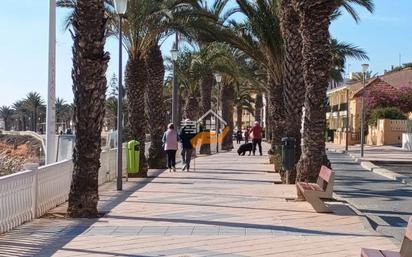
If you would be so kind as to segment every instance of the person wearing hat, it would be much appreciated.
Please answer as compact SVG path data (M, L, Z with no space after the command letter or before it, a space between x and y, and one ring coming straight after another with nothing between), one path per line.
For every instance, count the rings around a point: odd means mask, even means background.
M168 129L163 135L162 141L164 145L164 150L166 151L167 155L167 160L168 166L170 173L172 170L176 173L176 166L175 168L176 162L176 153L178 149L178 135L174 128L174 125L175 124L171 123L168 125Z
M260 155L262 155L262 145L261 147L262 139L262 128L257 120L256 122L255 120L254 126L251 128L250 133L252 140L253 147L252 149L253 155L255 155L256 149L256 145L258 145Z
M181 152L183 165L182 171L186 171L185 170L189 171L190 167L191 159L193 152L194 147L193 146L191 142L191 141L196 135L196 126L194 125L190 126L191 122L188 118L184 121L184 125L181 129L179 135L182 147L182 151Z

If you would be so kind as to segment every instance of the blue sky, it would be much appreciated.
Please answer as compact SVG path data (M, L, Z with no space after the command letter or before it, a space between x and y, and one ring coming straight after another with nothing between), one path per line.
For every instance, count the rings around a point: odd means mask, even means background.
M47 93L48 24L48 0L2 0L2 8L0 8L0 32L2 36L0 43L0 99L0 105L10 105L15 101L22 98L30 91L38 91L44 98ZM394 1L382 0L375 0L376 10L374 14L370 14L363 10L359 10L362 20L358 25L346 14L333 23L331 27L331 32L334 37L341 41L352 43L366 50L370 58L370 69L380 73L394 65L399 65L399 54L401 54L402 63L412 62L412 49L410 45L412 41L412 28L409 21L412 0L398 0ZM58 10L57 15L57 76L56 81L57 95L71 102L73 97L71 75L71 50L72 42L69 33L64 30L64 21L68 11ZM117 72L118 57L117 52L117 41L110 38L107 42L106 49L111 55L108 71L108 77ZM162 47L163 55L169 55L172 40L167 40ZM350 71L359 71L361 62L349 60Z

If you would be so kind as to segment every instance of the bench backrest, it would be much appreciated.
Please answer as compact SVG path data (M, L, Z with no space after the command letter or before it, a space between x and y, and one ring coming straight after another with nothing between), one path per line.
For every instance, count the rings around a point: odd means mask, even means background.
M400 255L403 257L405 257L412 256L412 217L410 217L409 220L408 227L407 225L405 236L401 246Z
M332 182L332 183L334 182L330 180L333 180L333 174L332 170L327 167L322 165L318 178L317 183L324 191L326 191L329 183Z

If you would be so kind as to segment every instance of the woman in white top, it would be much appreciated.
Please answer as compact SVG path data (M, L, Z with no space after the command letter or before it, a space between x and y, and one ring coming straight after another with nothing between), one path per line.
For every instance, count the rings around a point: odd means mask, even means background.
M171 122L168 126L168 129L163 135L162 141L164 145L164 150L166 151L167 155L167 160L168 166L170 173L172 170L176 173L176 166L175 168L176 162L176 153L178 149L178 134L174 128L174 126Z

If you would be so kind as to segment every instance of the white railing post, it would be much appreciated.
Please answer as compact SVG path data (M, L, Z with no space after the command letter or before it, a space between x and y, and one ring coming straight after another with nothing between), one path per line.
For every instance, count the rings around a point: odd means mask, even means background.
M39 164L37 163L28 163L24 165L24 169L27 170L31 170L33 173L32 193L32 216L33 218L37 218L38 216L38 211L37 213L38 207L38 190L39 192L38 185L38 170Z

